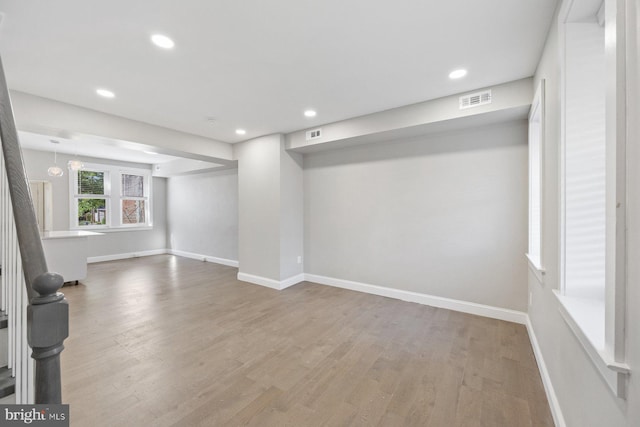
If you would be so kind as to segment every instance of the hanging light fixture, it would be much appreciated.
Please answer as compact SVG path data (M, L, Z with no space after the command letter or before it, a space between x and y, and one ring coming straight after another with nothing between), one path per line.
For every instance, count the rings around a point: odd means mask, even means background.
M78 159L73 159L68 161L68 169L72 171L76 171L80 170L84 168L84 164Z
M54 165L48 168L47 172L49 176L56 177L60 177L64 175L64 173L63 169L58 166L57 163L57 150L54 145ZM51 140L50 141L52 144L59 144L59 141Z
M67 165L69 170L74 172L85 168L83 162L78 159L77 148L77 140L75 143L75 153L74 158L68 161Z

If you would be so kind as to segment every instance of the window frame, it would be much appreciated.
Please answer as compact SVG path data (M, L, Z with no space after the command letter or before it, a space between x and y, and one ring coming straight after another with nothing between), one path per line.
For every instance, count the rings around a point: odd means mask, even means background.
M150 206L151 202L150 199L151 177L150 171L146 171L141 169L122 169L118 171L118 179L120 188L119 207L118 215L119 221L119 227L128 228L134 228L147 227L151 225L150 216ZM145 219L144 223L138 223L128 224L123 222L123 217L122 213L125 200L129 200L144 201ZM124 193L122 178L125 175L141 176L143 179L143 197L125 196Z
M529 195L528 226L529 236L527 257L530 269L536 277L539 283L543 285L545 272L543 265L544 253L543 246L544 226L543 221L544 179L544 146L545 124L545 80L541 79L535 93L529 115L528 139L529 143ZM537 247L533 247L532 234L536 234ZM533 222L537 216L537 225ZM537 128L532 124L539 123Z
M619 5L617 0L605 0L597 14L599 22L604 22L605 100L605 223L605 260L604 301L586 298L577 298L567 295L565 279L566 252L565 241L566 220L565 216L566 160L565 148L567 131L566 118L566 71L566 24L582 21L572 19L572 1L564 0L558 18L559 27L561 107L560 174L560 228L559 232L560 258L560 278L559 287L553 291L559 302L559 312L613 393L619 398L626 399L630 366L626 363L625 344L626 290L626 142L626 118L625 45L616 41L625 39L626 10Z
M70 185L70 199L71 203L70 210L70 228L79 230L96 229L108 229L111 225L111 174L108 168L103 165L95 164L86 164L83 169L71 174ZM105 224L83 225L79 225L79 220L78 203L80 199L105 199ZM103 173L103 194L83 194L78 192L79 179L78 178L81 171L85 171Z

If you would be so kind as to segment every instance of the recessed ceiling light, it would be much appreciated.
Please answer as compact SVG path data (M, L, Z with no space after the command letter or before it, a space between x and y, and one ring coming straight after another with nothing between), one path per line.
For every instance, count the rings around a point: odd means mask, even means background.
M449 78L452 79L458 79L463 77L466 76L467 72L467 70L465 69L458 69L453 71L449 74Z
M164 49L172 49L175 45L174 41L168 37L164 35L160 34L155 34L151 36L151 40L155 45Z
M246 134L246 130L242 129L237 129L236 128L235 133L239 135L244 135Z
M99 95L106 98L114 98L115 96L115 94L111 91L104 89L97 89L96 92Z
M159 153L151 151L146 151L146 150L142 152L152 155L156 155Z
M312 110L307 110L303 112L306 117L315 117L317 115L316 111Z

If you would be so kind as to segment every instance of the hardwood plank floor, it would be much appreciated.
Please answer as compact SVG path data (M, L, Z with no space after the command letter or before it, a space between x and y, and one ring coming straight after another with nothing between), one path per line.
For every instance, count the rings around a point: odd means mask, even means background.
M71 328L62 357L63 401L70 404L72 426L432 426L535 427L554 426L525 327L521 325L304 282L281 292L237 281L235 268L164 255L89 265L89 277L77 286L62 288L70 304Z

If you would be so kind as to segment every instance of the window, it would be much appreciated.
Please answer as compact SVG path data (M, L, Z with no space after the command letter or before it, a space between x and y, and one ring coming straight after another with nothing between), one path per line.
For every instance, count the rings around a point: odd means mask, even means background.
M605 288L605 257L606 235L605 195L606 191L605 91L604 29L597 22L587 23L566 23L565 38L566 53L565 66L565 121L563 191L564 222L563 226L564 238L564 290L566 295L601 300L604 304Z
M85 164L85 169L79 171L73 175L70 184L73 190L70 210L71 214L71 228L76 229L90 228L113 229L151 226L150 197L150 171L142 169L122 169L115 166L94 164Z
M592 361L615 395L624 398L626 394L629 370L626 360L624 332L626 275L625 232L626 191L625 184L625 113L618 107L625 104L626 95L624 78L618 72L619 58L624 58L624 43L617 43L616 39L624 40L624 26L616 26L616 19L624 19L624 9L619 9L615 1L605 0L598 10L572 9L573 2L565 1L560 12L562 73L561 206L560 288L556 293L560 302L560 312Z
M85 227L108 226L108 212L109 190L105 183L109 178L109 172L101 170L90 170L79 170L74 178L74 204L72 212L75 212L74 217L75 227Z
M147 223L145 206L147 203L145 179L145 175L127 174L123 173L121 175L121 225L138 225Z
M529 243L527 256L532 270L541 284L544 271L542 267L542 249L541 244L542 222L541 210L542 196L542 140L544 133L544 80L542 80L539 85L533 100L529 116Z

